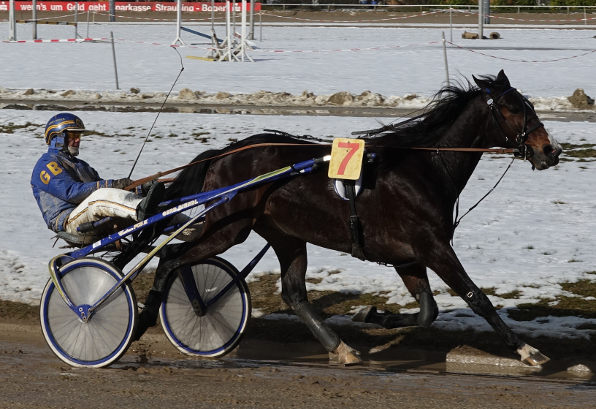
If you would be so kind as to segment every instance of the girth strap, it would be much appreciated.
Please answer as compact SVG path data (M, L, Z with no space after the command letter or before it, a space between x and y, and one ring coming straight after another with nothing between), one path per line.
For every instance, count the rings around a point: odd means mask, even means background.
M364 261L366 258L363 250L362 239L360 222L356 212L355 200L356 196L355 191L355 181L351 180L345 180L344 183L347 197L349 202L350 210L350 214L349 225L352 237L352 248L351 255Z

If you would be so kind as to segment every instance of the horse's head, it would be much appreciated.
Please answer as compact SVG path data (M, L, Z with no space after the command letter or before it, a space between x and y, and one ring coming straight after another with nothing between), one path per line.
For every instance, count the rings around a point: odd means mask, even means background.
M503 70L501 70L496 78L490 77L472 78L484 93L490 112L493 133L490 140L495 146L514 147L518 149L521 157L529 159L537 170L543 170L555 165L559 162L559 156L562 150L559 144L545 129L538 117L532 104L517 89L513 88Z

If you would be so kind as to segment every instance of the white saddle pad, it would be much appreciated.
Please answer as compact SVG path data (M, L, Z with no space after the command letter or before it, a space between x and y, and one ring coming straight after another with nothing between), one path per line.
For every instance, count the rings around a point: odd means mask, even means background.
M344 180L340 179L335 179L334 182L334 189L337 195L344 200L349 200L346 194L346 190L344 182ZM362 190L362 174L361 174L359 179L355 181L355 197L359 196Z

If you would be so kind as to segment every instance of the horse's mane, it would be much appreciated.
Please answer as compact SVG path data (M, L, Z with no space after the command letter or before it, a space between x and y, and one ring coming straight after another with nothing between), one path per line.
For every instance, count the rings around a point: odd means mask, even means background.
M440 89L434 96L431 102L423 109L423 113L407 120L380 128L377 133L372 133L364 137L371 146L376 145L398 147L429 147L434 146L443 139L448 130L472 99L479 95L482 91L467 80L466 83L446 86ZM495 76L480 76L480 78L491 83L495 83Z
M422 114L401 122L385 126L376 132L372 132L364 138L369 146L396 147L427 147L434 146L444 138L448 130L470 102L483 91L466 80L466 84L458 84L444 87L435 94L432 100L423 110ZM301 136L291 135L284 132L266 130L266 133L254 135L246 139L233 143L222 149L205 151L190 162L204 161L183 169L166 191L166 200L198 193L202 190L207 170L212 160L205 160L240 147L262 143L297 143L312 144L313 140L323 141L307 135ZM479 77L490 84L494 84L497 78L488 75Z

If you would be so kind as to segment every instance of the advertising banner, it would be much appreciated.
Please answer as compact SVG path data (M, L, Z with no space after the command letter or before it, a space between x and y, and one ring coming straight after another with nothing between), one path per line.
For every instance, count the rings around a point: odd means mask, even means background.
M77 7L79 12L87 11L96 12L109 12L109 1L93 2L82 1L77 3L74 1L37 1L37 11L55 11L59 12L70 11L74 11ZM177 12L177 2L115 2L115 9L116 13L121 12ZM182 2L182 12L211 12L213 5L209 2ZM15 1L15 11L32 11L32 1ZM225 3L218 2L214 4L214 12L225 12ZM0 11L8 11L9 7L9 1L4 0L0 2ZM255 11L261 11L261 3L255 3ZM235 9L241 12L241 2L237 1ZM250 7L250 2L247 2L247 11Z

